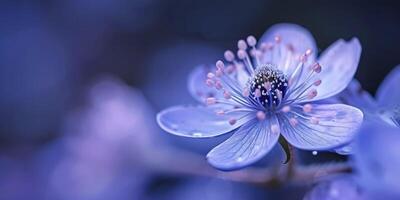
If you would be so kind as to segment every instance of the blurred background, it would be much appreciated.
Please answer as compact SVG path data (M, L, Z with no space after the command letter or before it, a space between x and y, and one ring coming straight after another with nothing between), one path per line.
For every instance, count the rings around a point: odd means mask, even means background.
M301 1L267 0L230 1L140 0L44 0L40 1L1 1L0 6L0 199L216 199L301 199L305 192L305 188L281 188L267 189L241 183L236 183L211 177L215 172L206 164L204 156L208 150L224 139L190 140L175 137L162 132L155 122L155 114L166 107L179 104L194 104L186 85L188 75L195 66L202 64L212 64L223 55L224 49L236 49L236 41L249 35L260 36L273 24L285 22L295 23L306 27L314 36L321 51L340 38L350 39L353 35L360 39L363 51L358 71L356 75L365 89L373 93L388 72L400 62L399 54L400 34L400 5L395 1ZM192 174L204 166L209 173L204 176ZM180 163L174 161L185 160L190 162ZM293 191L287 196L286 190Z

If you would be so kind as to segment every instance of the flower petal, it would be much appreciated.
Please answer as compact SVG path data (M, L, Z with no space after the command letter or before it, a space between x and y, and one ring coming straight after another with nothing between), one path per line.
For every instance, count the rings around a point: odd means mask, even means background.
M400 187L399 183L400 175L398 168L400 165L400 156L399 152L400 140L400 129L396 127L391 127L386 124L377 122L375 123L370 123L362 128L359 135L355 141L353 160L358 173L359 173L359 182L364 188L374 192L395 193L400 196Z
M320 182L310 191L306 195L303 200L338 200L342 199L359 200L367 200L366 195L359 188L357 184L352 175L338 175L332 176L324 179Z
M278 36L281 38L281 43L284 48L281 49L280 56L275 55L273 60L267 61L277 65L285 74L290 74L294 69L297 66L297 62L288 63L286 62L290 60L294 61L296 59L287 59L289 54L290 55L297 59L298 57L303 54L309 49L313 52L309 57L308 61L311 62L315 61L315 56L318 50L314 39L312 35L308 30L301 26L295 24L285 23L277 24L268 29L266 33L260 38L260 43L266 42L270 42L274 43L275 37Z
M377 91L376 97L379 104L382 106L388 107L400 105L400 91L399 87L400 79L400 65L396 67L389 73L381 84Z
M306 113L299 109L293 109L293 112L280 118L281 122L281 132L288 142L297 148L309 150L328 150L340 147L342 145L349 143L357 132L363 120L363 113L358 109L354 107L342 104L314 104L310 112ZM294 124L289 122L290 114L292 114L297 121L294 126L289 124Z
M363 114L369 113L373 113L377 108L377 104L375 100L367 91L363 90L360 83L355 79L353 79L350 83L346 89L336 96L340 102L349 105L356 107L360 109L365 113Z
M255 119L245 124L241 127L228 139L210 151L207 156L208 162L215 167L221 170L232 170L239 169L254 163L260 159L270 151L277 142L279 137L279 132L272 132L268 120L265 120L261 122Z
M361 46L359 41L357 38L353 38L350 42L346 42L341 39L332 44L328 49L324 51L324 52L319 59L319 62L322 67L322 71L319 75L320 80L322 80L321 84L317 88L317 96L311 100L305 100L308 101L314 101L324 99L335 95L339 93L348 86L354 75L357 69L360 58L361 52Z
M274 25L268 29L266 33L264 33L259 42L273 42L275 37L277 36L281 37L283 43L293 45L294 51L304 53L307 49L311 49L314 53L314 56L317 51L316 43L311 33L305 28L299 25L287 23L283 23Z
M218 92L214 87L210 87L206 85L207 73L211 72L212 66L210 65L200 65L195 68L189 75L188 82L188 89L190 93L195 99L204 104L206 98L211 97L223 97L221 92Z
M176 106L164 110L157 114L157 121L160 127L164 130L170 133L175 135L187 137L204 138L218 136L231 131L239 127L251 119L255 115L251 115L247 112L234 112L220 116L215 113L221 108L215 107L206 107L198 106L200 107L186 106ZM232 125L229 122L230 119L237 119L236 123Z

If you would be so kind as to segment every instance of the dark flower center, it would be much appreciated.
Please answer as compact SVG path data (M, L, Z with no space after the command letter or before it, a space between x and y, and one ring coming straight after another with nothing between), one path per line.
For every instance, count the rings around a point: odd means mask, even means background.
M288 85L288 81L286 76L279 70L274 66L270 64L266 65L258 68L255 73L250 82L250 97L262 104L266 108L276 107L280 104L286 93Z

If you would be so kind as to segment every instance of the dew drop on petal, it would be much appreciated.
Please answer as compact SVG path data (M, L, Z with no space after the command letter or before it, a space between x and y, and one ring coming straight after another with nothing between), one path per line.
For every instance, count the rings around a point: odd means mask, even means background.
M202 133L196 132L195 132L191 134L193 135L191 136L196 137L202 137Z
M239 157L235 160L238 162L242 162L243 160L243 158L241 157Z
M317 151L312 151L312 155L316 156L318 153Z

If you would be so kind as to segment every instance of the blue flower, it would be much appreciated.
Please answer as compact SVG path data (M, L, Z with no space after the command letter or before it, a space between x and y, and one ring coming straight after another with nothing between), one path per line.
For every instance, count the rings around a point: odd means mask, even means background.
M225 62L220 60L216 62L216 70L207 74L203 80L210 88L204 89L203 85L189 80L189 88L192 94L202 94L195 97L200 100L205 100L207 105L193 106L175 106L162 111L157 116L157 121L161 128L172 134L185 137L202 138L213 137L228 133L233 132L231 137L210 151L207 156L208 162L215 167L222 170L232 170L242 168L254 163L266 155L279 140L284 141L298 148L308 150L330 150L348 143L353 137L363 120L363 113L357 108L342 104L318 104L314 102L336 95L346 88L356 71L361 52L361 46L358 39L354 38L347 42L341 39L334 43L317 59L315 53L317 49L314 39L308 31L298 25L286 24L277 24L267 31L258 44L253 36L249 36L246 41L239 40L236 56L231 50L224 53ZM194 74L191 78L199 78Z
M370 123L376 121L382 121L386 123L391 126L400 127L400 89L398 88L398 84L400 80L400 66L397 66L390 72L381 84L378 89L376 93L376 97L374 99L367 91L363 90L360 84L357 80L353 80L345 90L335 97L337 101L345 103L356 107L362 110L365 115L365 124ZM337 151L335 152L346 155L352 153L352 147L353 143L335 150Z
M356 138L353 147L354 153L351 158L355 174L340 175L339 177L333 177L326 181L321 182L306 195L305 199L310 200L317 199L319 200L330 199L400 199L400 184L399 182L400 174L397 167L400 165L400 155L398 151L400 144L400 128L389 125L380 121L376 121L366 124L361 128L360 133Z

